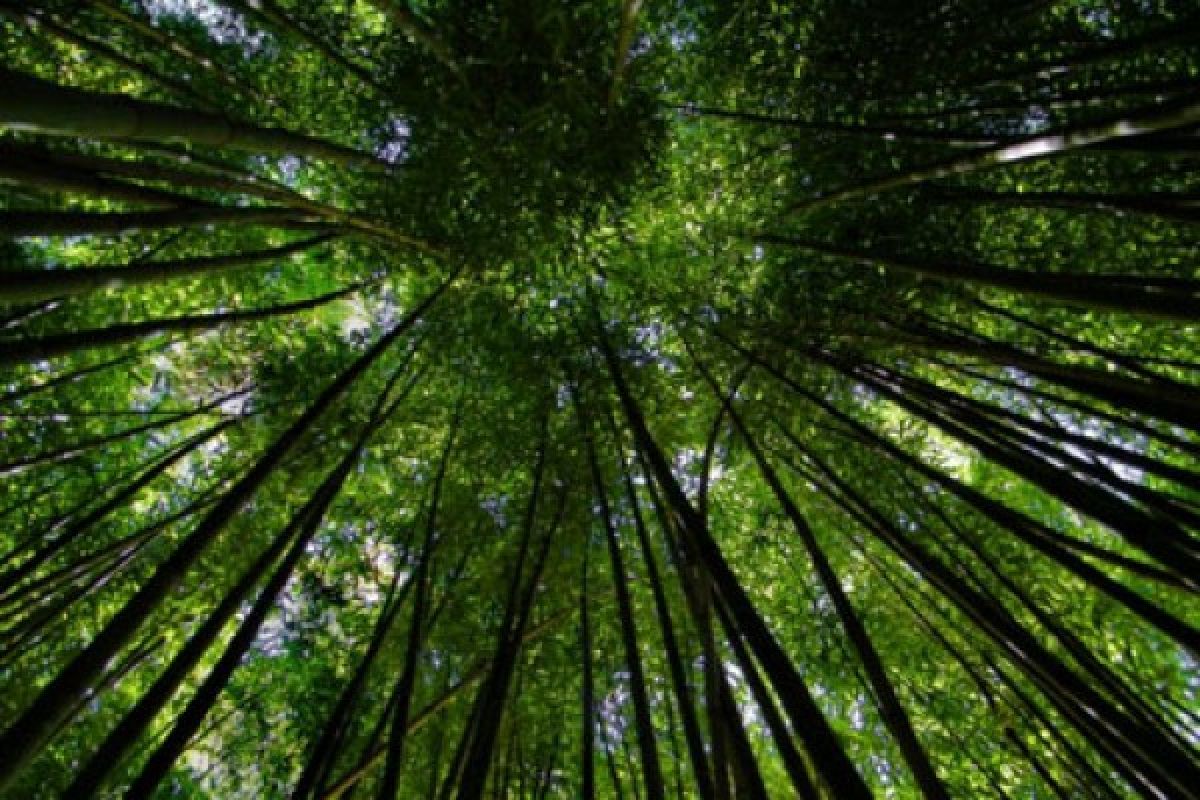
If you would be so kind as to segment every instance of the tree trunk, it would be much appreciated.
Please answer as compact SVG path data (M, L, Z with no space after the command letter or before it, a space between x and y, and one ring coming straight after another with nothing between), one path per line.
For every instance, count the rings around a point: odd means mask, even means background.
M1009 164L1040 158L1063 155L1083 148L1132 137L1140 137L1200 123L1200 104L1193 93L1167 103L1145 107L1099 123L1086 123L1050 133L1026 136L1020 142L1005 144L874 180L832 191L793 205L787 210L792 214L809 211L847 201L861 199L893 189L918 185L929 181L967 174Z
M841 259L851 260L867 266L874 264L939 281L988 286L1092 309L1108 310L1166 320L1193 321L1200 319L1200 282L1179 278L1162 278L1153 276L1055 273L1022 270L975 262L950 263L940 261L933 257L910 257L842 247L782 236L764 235L756 238L764 242L796 247Z
M42 134L73 137L141 141L178 141L194 145L245 151L281 156L294 155L307 156L342 166L380 166L373 156L336 144L282 129L263 127L236 121L222 115L183 109L121 95L88 91L53 83L22 73L0 69L0 82L7 88L0 100L0 125Z
M1189 755L1177 748L1161 731L1141 724L1117 708L1048 651L995 601L966 585L943 564L895 527L829 468L813 459L829 482L830 495L856 519L953 602L965 616L992 638L996 645L1038 685L1062 715L1072 723L1146 799L1189 794L1187 786L1196 784L1200 774Z
M580 797L584 800L595 800L595 742L596 710L594 694L593 659L593 650L589 614L590 597L588 589L588 554L590 550L590 531L585 531L584 537L579 606L580 620L580 654L582 666L581 705L581 784Z
M425 534L415 578L415 598L402 670L395 691L396 701L392 712L384 774L377 793L378 800L394 800L398 790L404 743L408 727L408 719L416 676L419 654L425 636L426 608L429 604L432 562L436 540L437 516L445 475L459 420L457 414L448 434L431 491Z
M0 364L8 364L35 361L102 347L110 347L165 333L205 331L219 329L228 325L289 315L314 309L349 295L362 289L361 283L305 300L259 309L202 314L113 325L103 328L58 334L50 334L37 338L0 341Z
M601 327L596 325L597 338L624 413L638 445L651 465L654 476L666 492L668 503L712 579L721 599L727 606L781 697L794 729L800 735L826 783L841 798L871 798L871 792L847 755L785 652L768 628L709 535L706 526L693 509L673 476L669 463L654 441L642 415L626 384L617 358Z
M279 228L310 228L320 225L320 220L308 217L292 209L275 207L243 207L196 204L186 207L155 211L96 212L78 211L0 211L0 235L19 237L44 236L117 235L136 231L183 227L199 227L222 223L241 225L264 225Z
M282 246L253 251L236 252L226 255L206 256L128 265L45 270L20 270L0 273L0 302L25 302L177 279L189 279L213 273L233 270L275 260L283 261L294 255L314 248L335 238L335 234L322 234Z
M456 272L424 300L328 386L297 420L280 435L247 473L223 496L209 513L142 585L83 650L70 661L42 690L30 705L0 737L0 790L10 783L41 749L70 710L72 699L92 686L101 678L108 663L125 647L162 601L184 580L190 569L283 460L310 431L313 426L403 334L411 328L457 277Z

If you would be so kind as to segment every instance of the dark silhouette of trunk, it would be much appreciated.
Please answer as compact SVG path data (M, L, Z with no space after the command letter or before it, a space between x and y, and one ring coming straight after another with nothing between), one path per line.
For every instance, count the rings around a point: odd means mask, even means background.
M144 354L134 351L123 353L113 358L97 362L93 364L66 370L39 383L28 383L21 388L10 391L0 397L0 406L7 406L18 400L25 398L66 385L114 367L120 366L130 363L135 356Z
M604 529L618 603L618 613L627 669L630 674L630 687L633 700L639 750L646 783L646 792L649 800L665 800L665 788L657 751L657 738L654 730L641 660L626 573L605 486L605 479L597 459L594 440L595 434L591 416L577 393L574 394L575 407L580 427L593 484L593 495L598 507Z
M388 637L415 584L411 576L405 582L397 597L396 585L400 572L396 572L386 601L380 613L366 651L357 666L353 676L342 691L307 759L301 775L291 793L292 800L305 800L313 796L321 796L321 789L328 781L339 751L349 730L353 711L363 692L372 667ZM380 724L390 716L390 705L380 717ZM413 729L415 719L420 719L424 712L408 723L408 732ZM403 552L409 552L410 539L405 539ZM382 758L382 747L378 752Z
M390 800L396 796L399 784L401 762L420 651L425 634L426 608L429 604L432 562L437 541L437 515L447 466L460 418L456 415L447 437L433 485L427 514L426 529L415 577L415 597L402 670L395 689L396 700L391 714L384 774L377 793L378 800Z
M217 256L207 256L129 265L49 270L26 270L5 272L0 287L0 300L20 302L72 295L108 289L162 282L175 279L189 279L213 273L235 270L268 262L285 260L290 256L312 249L333 239L334 234L322 234L283 246L254 251L246 251Z
M696 584L692 602L694 623L699 633L703 663L704 701L710 735L715 795L718 800L730 800L733 796L730 733L730 717L737 713L737 709L727 707L725 696L720 687L724 681L724 669L713 630L712 619L713 592L709 582L704 580L702 570L695 570L689 582Z
M1086 41L1086 47L1072 49L1068 52L1014 65L988 74L988 81L977 88L986 88L992 85L1001 85L1010 80L1077 71L1086 66L1124 56L1135 55L1148 51L1156 52L1175 46L1195 43L1197 38L1195 32L1196 16L1184 12L1180 19L1174 20L1170 24L1135 35L1104 41Z
M985 518L1016 535L1022 541L1144 619L1181 644L1193 650L1200 646L1200 633L1194 628L1111 578L1106 574L1069 550L1086 543L1070 540L1036 520L996 501L953 477L931 467L817 398L808 396L825 411L842 423L853 427L858 439L875 451L917 472L974 508ZM783 433L800 446L785 428ZM1097 553L1085 550L1090 556Z
M221 421L184 441L99 505L75 519L63 519L61 524L41 532L37 539L41 543L29 557L16 566L0 574L0 602L6 602L18 585L36 572L41 565L73 543L111 513L119 508L185 457L235 424L238 420L234 417Z
M200 227L217 224L260 225L281 228L311 228L320 224L320 220L306 216L292 209L275 207L242 207L195 204L190 206L163 210L98 212L80 211L0 211L0 235L17 237L48 236L113 235L141 231L183 227Z
M196 203L193 199L164 190L120 181L81 169L31 158L33 149L0 145L0 177L9 182L33 188L43 193L58 191L143 205L158 209L175 208Z
M1023 383L1005 376L1004 371L985 372L967 365L934 356L929 359L930 363L964 377L981 381L983 385L990 385L1008 390L1036 405L1060 408L1066 412L1080 414L1165 444L1181 452L1196 455L1200 454L1200 446L1181 437L1182 431L1156 424L1125 414L1120 414L1094 403L1085 402L1082 398L1052 391L1040 381L1035 385L1030 382Z
M667 702L664 706L668 735L668 743L670 747L671 755L672 778L675 791L675 797L679 800L684 800L686 791L682 765L685 760L679 742L678 734L679 727L677 723L673 703Z
M26 74L3 69L0 80L7 89L0 101L0 124L16 129L57 136L140 141L178 141L190 144L277 155L301 155L344 166L369 166L378 164L372 156L346 147L282 129L261 127L237 121L222 115L179 108L135 99L127 96L82 90L45 81Z
M1028 315L998 306L978 298L972 298L970 302L976 308L1014 324L1023 330L1035 332L1039 336L1062 345L1065 350L1095 356L1144 380L1161 382L1166 385L1179 385L1162 374L1156 367L1172 367L1189 370L1200 369L1200 363L1195 360L1164 358L1147 354L1138 354L1103 346L1094 342L1087 341L1034 320ZM949 330L952 326L949 320L937 320L934 326Z
M980 546L939 509L933 507L932 511L941 524L955 539L966 547L976 561L1052 635L1080 668L1086 671L1098 686L1119 703L1122 708L1132 715L1138 716L1142 724L1153 726L1159 724L1158 713L1116 673L1101 661L1070 629L1059 623L1058 619L1048 612L1008 575L1000 567ZM1171 729L1164 727L1163 731L1185 750L1189 747ZM950 558L955 551L939 540L938 545ZM976 570L970 569L973 579L983 585Z
M817 789L813 784L803 757L795 747L792 736L769 690L758 671L740 636L736 634L736 627L725 608L719 604L716 609L724 627L729 633L728 639L740 667L771 734L772 743L779 754L797 796L805 800L819 800Z
M440 63L465 84L463 73L449 46L443 41L412 11L408 7L406 0L378 0L377 4L390 21L400 32L430 53Z
M447 689L436 699L428 704L412 718L408 730L410 734L430 721L439 712L446 708L469 687L488 676L486 661L466 672L463 678ZM321 800L336 800L348 791L384 758L386 747L371 745L353 768L326 790L319 794ZM568 608L550 616L542 622L527 629L521 640L522 646L554 630L558 624L570 618L572 610ZM449 775L459 774L458 768L452 764ZM429 796L434 797L438 795L436 788ZM386 711L382 718L387 719Z
M182 582L194 564L290 452L311 430L314 425L403 334L428 310L458 275L454 275L429 295L321 392L315 401L271 445L245 475L221 497L217 504L83 649L42 690L26 710L0 736L0 789L9 784L39 751L70 709L71 699L95 684L102 676L109 661L124 648L165 597Z
M629 777L629 782L633 800L642 800L642 794L638 771L634 769L635 761L629 744L628 727L623 727L621 731L621 736L619 741L627 773Z
M338 699L310 752L300 777L289 795L294 800L305 800L319 793L318 789L325 781L333 767L338 752L344 740L352 714L366 684L370 671L415 583L410 577L397 592L396 582L400 578L397 571L385 603L376 622L366 651L360 660L351 679L339 694Z
M182 711L177 715L170 731L148 759L124 796L132 800L151 797L198 730L252 644L268 614L275 605L277 598L305 551L305 547L317 530L328 506L336 494L336 486L331 488L300 512L305 518L298 536L272 575L220 658Z
M622 408L636 442L652 469L652 474L664 491L667 503L712 580L715 588L778 692L794 729L802 739L827 786L841 798L869 798L871 793L837 739L787 655L768 628L709 535L705 524L692 507L673 476L669 463L653 439L642 414L627 386L615 353L601 327L596 324L597 339Z
M722 668L719 672L718 690L721 696L722 707L728 710L725 720L728 731L732 755L732 770L736 797L751 800L767 800L768 794L742 720L741 707L734 698L729 685L729 679Z
M579 606L580 620L580 652L582 667L581 706L581 786L580 795L583 800L595 800L595 743L596 709L592 660L593 651L589 613L591 598L589 592L589 572L590 532L585 531L584 535Z
M80 574L68 575L65 589L46 596L33 596L20 606L7 610L10 616L20 621L0 633L4 646L0 651L9 656L2 661L14 660L20 654L20 648L28 648L46 639L64 619L64 615L74 603L88 597L106 583L116 580L154 539L172 524L194 516L212 505L212 497L204 496L181 509L141 528L116 543L97 559L97 565L89 572L85 567ZM66 716L59 728L65 728L72 717Z
M861 542L856 542L857 548L874 572L895 594L909 610L924 632L947 652L971 680L992 711L996 712L997 699L991 685L980 676L979 671L959 649L951 643L927 614L930 608L942 618L942 624L953 630L961 624L950 619L940 607L925 596L910 598L907 590L901 584L897 572L880 563L879 559L863 546ZM1079 751L1064 733L1062 726L1051 722L1039 708L1006 673L1002 671L984 655L993 674L997 675L1006 687L1020 699L1020 704L1033 723L1049 733L1069 753L1072 763L1088 772L1091 786L1104 787L1106 796L1114 800L1116 796L1108 785L1111 778L1102 777ZM1021 708L1014 708L1006 712L1008 716L1021 715ZM820 484L821 478L814 473L806 473L808 478ZM978 652L986 653L985 644L978 643ZM913 589L914 593L920 594L919 590Z
M928 326L908 326L917 332L921 339L905 343L933 354L955 353L980 358L999 366L1015 367L1039 379L1110 404L1114 407L1142 413L1195 431L1200 429L1200 416L1195 411L1200 392L1196 387L1161 376L1135 378L1131 376L1085 364L1056 361L1022 348L986 339L978 335L966 336L932 330ZM820 351L809 351L810 357Z
M1097 122L1088 122L1051 132L1026 136L1015 142L1003 144L924 166L918 166L899 173L824 193L812 199L795 204L789 210L790 214L805 212L852 200L859 200L887 191L1034 159L1062 155L1082 148L1105 144L1131 137L1143 137L1200 123L1200 103L1192 93L1162 104L1146 106Z
M87 764L78 771L65 796L85 798L99 793L105 778L136 743L154 719L167 704L267 572L294 541L290 565L286 558L278 569L288 568L281 580L285 582L300 555L360 457L370 438L398 407L394 402L385 411L385 404L392 388L404 370L401 366L393 375L376 400L361 431L346 453L311 497L210 613L169 665L105 739ZM255 627L246 643L247 648L257 631ZM195 721L198 727L206 711ZM191 736L190 732L183 742L184 747ZM222 660L230 655L228 648Z
M1193 194L1180 194L1167 192L1140 194L1065 192L1015 192L995 191L977 188L930 186L923 191L933 201L952 205L967 202L1006 208L1052 209L1098 213L1131 213L1185 223L1200 223L1200 198Z
M162 53L168 53L185 61L191 69L205 73L208 77L234 91L235 95L261 103L262 97L258 92L238 81L230 75L228 70L208 56L197 53L190 48L179 38L163 32L134 14L127 12L112 0L86 0L87 4L111 19L126 31L131 31L153 43L153 48Z
M1200 282L1184 278L1115 274L1052 272L1017 269L987 263L966 261L948 262L933 256L911 256L845 247L785 236L763 234L755 238L766 243L798 248L870 267L875 265L947 283L988 286L1092 309L1109 310L1167 320L1194 321L1200 318Z
M742 641L739 633L722 604L713 602L709 579L693 556L684 554L685 542L677 541L668 515L649 476L645 475L646 483L661 529L676 563L680 565L685 577L683 587L687 606L697 627L701 630L704 645L706 688L712 695L707 704L710 711L710 725L714 734L714 754L717 749L715 741L719 735L722 749L727 748L726 741L740 733L731 729L739 711L730 697L723 668L710 669L709 663L717 665L715 640L712 634L711 611L715 609L741 669L761 710L797 794L805 800L817 800L817 791L787 728ZM727 410L724 405L716 416L708 439L699 495L701 502L706 498L710 465L717 432ZM744 776L740 778L739 795L756 791L753 773L749 787ZM734 741L735 754L740 759L745 758L745 749ZM724 775L723 791L729 795L728 775ZM727 770L729 766L722 761L720 767ZM741 384L741 375L733 384Z
M997 99L975 100L971 103L947 104L937 108L906 111L887 110L869 116L879 124L922 122L933 123L950 118L968 118L976 120L996 119L1005 122L1014 116L1023 117L1034 106L1056 111L1095 104L1100 101L1117 98L1176 95L1194 89L1194 83L1186 78L1132 81L1120 84L1104 85L1093 83L1077 87L1057 88L1039 93L1037 98L1014 97L1010 100Z
M1083 481L1026 451L996 443L985 436L988 431L979 432L927 406L893 384L861 370L854 370L851 374L907 411L935 425L961 441L974 447L990 460L1003 465L1073 508L1102 522L1169 569L1178 570L1181 577L1200 574L1200 552L1185 532L1167 521L1147 514L1114 493Z
M1158 726L1146 726L1119 709L1055 657L993 598L965 584L947 567L909 537L897 530L875 507L810 452L809 457L824 476L829 496L910 566L928 580L995 643L998 648L1036 684L1064 718L1068 719L1077 729L1143 797L1187 796L1200 771L1187 753L1179 749Z
M117 324L102 328L47 335L35 338L0 341L0 365L39 360L101 347L110 347L165 333L189 333L219 329L225 326L299 313L314 309L347 296L362 289L362 284L357 284L309 299L258 309L191 315L131 323Z
M928 465L833 406L765 361L744 350L740 350L751 362L760 367L799 396L810 401L848 430L853 441L864 443L871 449L925 477L975 509L985 517L1107 595L1193 651L1200 646L1200 633L1191 626L1115 580L1099 569L1082 559L1069 549L1080 543L1071 540L1040 522L993 499L953 477ZM804 447L784 426L781 430L799 449Z
M601 726L601 735L602 743L605 753L606 763L613 792L613 796L618 800L624 800L624 793L623 784L616 766L612 748L608 740L608 735L604 727L605 726Z
M840 581L817 541L816 537L738 413L724 400L728 416L751 452L761 474L801 540L810 558L822 586L832 602L842 626L866 672L869 683L877 700L882 718L895 739L923 795L930 800L949 800L949 794L937 776L936 771L917 737L907 714L895 692L879 654L843 589ZM725 398L707 371L701 367L719 400Z
M714 790L701 732L688 682L686 669L680 652L668 602L651 541L640 509L637 495L628 466L622 456L620 460L627 500L646 567L647 580L652 591L672 684L682 720L682 727L699 795L704 800L713 797ZM619 432L610 417L614 439L619 441Z
M222 404L248 392L244 390L222 396L191 410L177 412L114 432L80 440L67 445L31 454L0 464L0 475L11 474L41 465L71 461L91 451L128 440L141 435L156 432L211 412Z
M316 200L268 178L206 159L194 153L159 145L151 150L152 155L174 160L172 164L155 161L132 161L98 155L51 150L26 144L8 144L0 147L0 152L19 162L35 162L77 174L93 175L102 180L121 177L120 186L132 186L127 181L150 181L169 184L176 190L209 190L225 194L226 206L214 206L187 196L167 195L176 205L183 204L177 211L193 211L198 217L201 209L218 209L212 213L230 214L230 221L257 224L249 212L265 216L263 222L282 227L333 229L343 233L356 233L403 246L410 246L434 255L442 254L438 246L395 230L388 221L342 210ZM123 224L122 218L94 215L76 218L81 226L89 220L111 225ZM269 201L273 204L267 207L237 205L238 196ZM169 221L170 216L124 218L125 224L131 220L142 224ZM233 214L234 209L242 211L242 215Z
M861 368L879 376L912 396L921 398L943 414L960 420L980 435L999 445L1047 461L1061 464L1076 474L1086 475L1089 483L1100 485L1116 494L1127 495L1141 507L1174 525L1193 526L1200 524L1200 517L1189 510L1181 500L1166 492L1125 479L1114 469L1100 460L1100 456L1107 456L1153 473L1159 472L1184 485L1194 485L1200 477L1188 470L1163 464L1156 470L1157 459L1135 455L1124 458L1126 452L1123 448L1097 443L1087 437L1064 434L1063 426L1051 418L1052 423L1042 423L1020 414L977 401L972 397L945 390L925 380L876 364L864 363Z
M169 524L193 515L211 503L212 495L206 494L186 504L181 511L174 512L129 534L74 558L64 565L25 583L5 596L3 600L4 613L11 620L21 619L22 614L30 613L53 602L81 581L88 582L110 575L123 558ZM5 628L5 635L19 627L29 627L26 623Z
M510 587L508 600L491 669L477 697L472 722L458 748L462 757L448 775L442 792L457 782L457 800L479 800L483 791L510 683L516 667L530 613L552 539L565 508L565 498L560 495L556 512L545 533L526 580L524 591L520 591L528 550L535 526L544 475L547 420L544 424L534 469L534 478L523 526L522 540Z

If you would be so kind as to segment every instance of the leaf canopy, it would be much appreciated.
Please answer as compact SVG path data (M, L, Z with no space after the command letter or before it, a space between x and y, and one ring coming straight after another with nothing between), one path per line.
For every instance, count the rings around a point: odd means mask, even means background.
M1199 796L1200 406L1200 9L1193 2L1092 0L561 2L553 0L0 0L0 797L552 798L1190 798Z

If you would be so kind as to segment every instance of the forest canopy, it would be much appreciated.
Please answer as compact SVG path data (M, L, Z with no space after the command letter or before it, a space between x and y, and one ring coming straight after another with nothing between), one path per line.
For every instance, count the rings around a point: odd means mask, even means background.
M1193 0L577 0L0 0L0 798L673 798L1200 799L1200 6Z

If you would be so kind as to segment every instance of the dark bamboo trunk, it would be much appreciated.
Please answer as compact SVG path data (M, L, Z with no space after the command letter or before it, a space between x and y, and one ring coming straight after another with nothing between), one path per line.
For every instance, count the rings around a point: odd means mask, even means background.
M827 786L841 798L870 798L871 793L826 720L785 652L768 628L709 535L705 524L692 507L675 479L668 461L653 439L639 407L632 397L613 349L602 329L597 325L597 338L624 413L638 445L666 495L667 502L713 582L716 589L780 696L794 729L802 739Z
M140 231L200 227L218 224L229 224L247 226L259 225L281 228L311 228L320 224L320 220L306 216L292 209L273 207L232 207L200 204L164 210L98 212L78 211L0 211L0 235L19 237L42 236L116 235Z
M235 270L274 261L285 261L288 257L310 250L333 239L333 234L323 234L282 246L254 251L128 265L46 270L26 270L5 272L0 283L0 300L20 302L60 297L108 289L163 282L176 279L190 279L215 273Z
M7 89L0 99L0 124L17 129L58 136L139 141L178 141L198 145L278 155L298 154L345 166L369 166L376 163L372 156L335 144L281 129L261 127L237 121L222 115L189 110L135 99L128 96L87 91L45 81L27 74L2 70L0 80Z
M415 578L415 601L409 628L402 671L395 689L396 700L391 717L384 774L377 793L378 800L394 800L399 786L402 759L420 651L425 634L426 617L430 594L432 562L437 541L438 511L447 467L459 420L456 415L447 437L433 485L427 513L426 530Z
M584 534L581 574L581 589L579 602L580 624L580 655L582 666L581 705L581 786L580 795L583 800L595 800L595 742L596 712L593 667L593 650L589 610L591 599L588 588L589 572L590 532Z
M132 639L162 601L184 580L191 568L282 461L312 429L315 424L405 332L411 329L456 277L451 276L337 378L318 397L272 444L253 466L220 500L81 652L68 663L0 737L0 789L9 784L39 752L70 710L71 699L97 683L108 664Z
M361 289L361 284L352 286L309 299L259 309L201 314L112 325L102 328L47 335L40 337L0 341L0 365L40 360L102 347L111 347L166 333L190 333L220 329L229 325L290 315L314 309L347 296Z
M577 393L575 402L593 485L593 494L599 509L609 554L613 579L617 597L620 627L633 700L639 750L646 781L646 792L649 800L665 800L665 784L663 780L642 665L627 578L602 472L596 454L592 421Z

